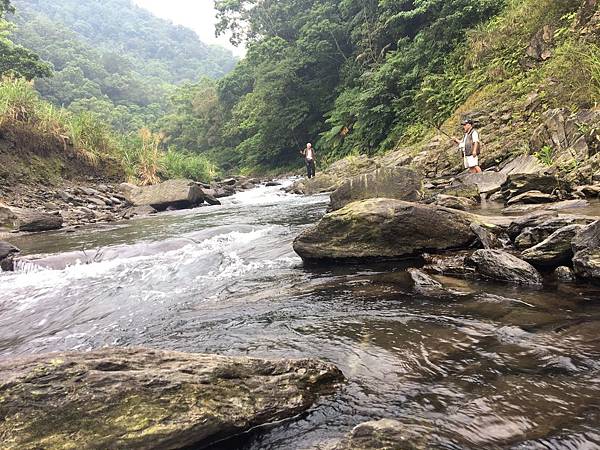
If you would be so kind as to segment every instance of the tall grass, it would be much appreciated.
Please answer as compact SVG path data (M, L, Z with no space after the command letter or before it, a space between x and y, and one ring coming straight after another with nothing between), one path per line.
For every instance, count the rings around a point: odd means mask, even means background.
M164 136L144 128L136 134L125 136L116 134L112 128L93 113L86 112L74 114L63 108L58 108L41 99L31 83L21 79L7 78L0 80L0 125L20 125L62 140L66 149L69 143L74 149L77 157L96 167L101 160L109 158L117 160L121 165L129 181L138 184L145 185L154 184L169 178L188 178L198 181L208 181L217 174L217 167L205 156L178 152L171 149L165 152L161 149Z

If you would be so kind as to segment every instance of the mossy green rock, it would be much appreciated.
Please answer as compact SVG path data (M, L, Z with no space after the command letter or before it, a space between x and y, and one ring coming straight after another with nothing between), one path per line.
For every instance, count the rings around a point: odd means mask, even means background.
M357 260L366 258L383 259L394 259L412 256L427 252L464 248L472 244L476 238L470 227L473 218L464 213L446 208L413 203L392 199L377 198L351 203L343 208L325 216L318 225L303 232L294 242L294 250L306 261L333 260Z
M201 448L259 425L295 416L311 406L319 393L330 392L334 384L342 378L341 372L332 365L313 360L273 361L132 348L128 349L105 349L88 353L70 353L35 356L0 362L0 433L3 449L25 450L30 449L175 449L193 445Z

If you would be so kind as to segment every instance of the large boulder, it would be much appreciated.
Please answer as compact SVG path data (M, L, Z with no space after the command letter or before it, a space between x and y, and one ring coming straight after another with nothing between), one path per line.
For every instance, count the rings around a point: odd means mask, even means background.
M181 180L170 180L156 185L141 187L128 191L124 191L124 194L133 206L150 206L159 211L163 211L168 208L183 209L194 207L204 203L205 196L202 187L193 181L179 179Z
M420 197L422 186L421 177L413 170L406 168L382 168L366 174L359 175L348 180L341 185L336 191L331 194L331 210L337 210L355 201L373 198L388 198L409 201L417 201Z
M516 248L523 250L537 245L548 238L557 231L565 227L572 225L586 225L592 223L595 219L585 216L577 216L563 215L555 217L546 216L540 216L541 221L535 222L531 221L528 226L521 230L520 234L514 240Z
M0 226L10 230L26 232L37 232L53 230L62 228L63 222L63 216L44 213L37 210L11 207L0 203Z
M468 174L463 177L463 181L467 184L473 184L477 185L481 194L490 195L500 190L503 184L507 181L508 175L505 173L499 172L487 171L482 173Z
M469 247L476 239L470 228L471 221L469 216L456 210L389 199L371 199L352 203L341 209L325 216L318 225L303 232L294 242L294 250L306 261L331 260L353 260L365 258L401 258L420 254L429 251L439 251Z
M133 348L114 348L85 353L67 353L25 357L0 362L0 432L2 448L15 450L44 448L103 449L170 449L194 446L201 448L259 425L290 418L308 409L320 393L331 392L333 385L342 379L341 372L332 365L313 360L286 360L274 361L195 354Z
M572 248L574 253L573 262L574 271L577 276L590 279L600 280L600 221L596 221L580 231L572 242Z
M568 189L567 185L554 175L526 174L514 174L509 176L507 180L502 186L502 192L505 199L509 199L530 191L538 191L547 194L553 194L561 190Z
M526 285L540 285L542 282L542 278L539 272L530 264L505 251L484 249L475 251L471 256L467 258L467 264L472 265L481 276L495 280Z
M573 256L572 245L572 241L578 233L583 227L582 225L569 225L560 229L553 233L547 238L538 244L522 252L523 259L536 266L552 266L556 267L564 264L568 264Z

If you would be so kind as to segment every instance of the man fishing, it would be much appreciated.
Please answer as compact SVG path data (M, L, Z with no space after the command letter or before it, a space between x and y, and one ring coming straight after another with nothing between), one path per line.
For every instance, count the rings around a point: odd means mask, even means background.
M315 163L316 158L315 155L315 151L311 143L307 143L306 148L300 152L304 156L307 170L307 175L309 179L315 177L315 172L316 168Z
M481 151L481 143L478 131L474 128L474 120L467 118L461 122L465 134L462 141L455 137L451 138L459 147L462 152L464 159L464 166L468 169L470 173L481 173L482 171L480 167L478 158Z

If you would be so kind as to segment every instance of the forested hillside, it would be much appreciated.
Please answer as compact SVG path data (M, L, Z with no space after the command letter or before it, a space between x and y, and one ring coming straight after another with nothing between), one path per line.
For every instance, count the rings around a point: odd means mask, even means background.
M222 77L234 67L236 61L230 52L222 48L203 44L191 30L170 24L137 7L129 0L92 1L62 0L50 2L41 0L15 0L16 15L10 18L18 25L12 35L14 41L34 51L44 60L53 64L53 77L38 80L35 85L43 96L58 105L63 105L77 112L84 111L95 112L121 132L136 130L145 125L150 125L163 115L168 98L175 85L188 81L197 81L203 77L216 78Z
M234 71L218 82L204 81L195 87L182 89L174 98L173 109L161 125L172 143L210 153L228 168L250 168L280 167L295 163L299 149L307 142L316 142L320 155L330 162L351 154L380 154L424 139L475 94L492 100L504 91L503 100L516 106L532 92L542 92L546 106L586 107L598 100L597 50L595 43L580 43L576 20L582 0L432 0L414 1L300 0L264 1L216 1L220 19L219 30L233 32L233 39L248 44L248 57L239 63ZM551 47L551 53L542 57L535 50L539 45ZM531 43L545 30L549 43ZM481 101L478 106L494 107Z

